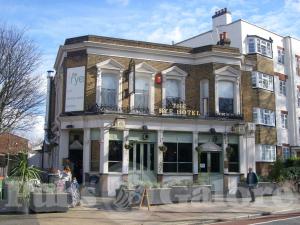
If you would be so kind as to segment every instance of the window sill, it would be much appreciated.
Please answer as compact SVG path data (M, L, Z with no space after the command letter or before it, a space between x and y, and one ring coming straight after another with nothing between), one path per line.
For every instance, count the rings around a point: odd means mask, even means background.
M277 160L258 160L255 162L268 163L273 163Z
M265 90L266 91L274 92L274 90L272 90L264 88L258 87L254 87L252 86L253 89Z
M273 56L264 55L264 54L257 52L252 52L250 53L246 53L249 55L256 55L256 54L261 56L266 57L270 59L273 59Z
M192 176L193 175L192 171L191 173L183 172L176 172L178 173L174 172L164 172L163 175L176 176L180 175L185 176Z

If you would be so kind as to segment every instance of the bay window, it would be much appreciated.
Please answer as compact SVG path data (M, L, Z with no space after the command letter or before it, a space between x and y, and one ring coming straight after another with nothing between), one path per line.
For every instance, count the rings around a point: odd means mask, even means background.
M266 109L258 108L253 108L253 121L257 124L259 124L269 126L275 126L275 115L274 111Z
M274 162L276 159L276 146L272 145L259 145L260 154L258 155L260 156L259 161Z
M253 36L249 36L247 40L248 42L248 53L258 53L272 58L272 44L270 40L267 40L259 37Z
M287 129L288 127L288 114L284 113L281 112L281 127Z
M227 81L219 81L218 84L218 95L219 109L219 113L234 113L234 86L233 82Z
M103 74L101 78L101 107L103 107L113 109L117 108L117 103L118 85L118 80L116 75L112 74Z
M278 63L280 64L284 64L284 49L280 47L277 48L278 56Z
M252 72L252 87L256 88L260 88L265 89L271 91L275 90L274 89L273 80L273 76L269 75L260 72L254 71L256 72Z
M166 84L166 105L168 108L172 108L173 103L177 103L176 104L180 103L181 99L180 96L180 89L181 85L180 84L180 80L174 79L167 79Z

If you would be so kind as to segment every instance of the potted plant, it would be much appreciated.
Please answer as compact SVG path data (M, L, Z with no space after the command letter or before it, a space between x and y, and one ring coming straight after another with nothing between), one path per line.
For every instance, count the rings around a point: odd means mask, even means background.
M28 209L29 203L30 192L33 187L33 181L39 181L40 179L40 174L42 171L35 167L29 165L28 160L27 153L23 152L22 152L18 154L16 165L12 170L10 175L12 180L16 180L14 181L17 182L19 189L18 194L20 198L21 204L23 208L25 213L28 213Z
M159 148L160 151L164 153L167 151L167 146L163 145L160 145Z

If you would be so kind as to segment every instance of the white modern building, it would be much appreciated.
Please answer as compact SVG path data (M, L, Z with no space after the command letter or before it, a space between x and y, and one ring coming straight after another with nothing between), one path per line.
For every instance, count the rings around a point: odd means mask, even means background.
M271 122L268 126L276 126L277 132L277 155L281 155L285 158L295 155L299 156L300 146L300 40L289 36L283 36L241 19L232 22L231 13L225 8L215 13L212 17L212 29L206 32L177 43L178 46L196 47L215 44L219 41L219 34L224 35L231 40L231 46L239 48L241 53L245 55L249 55L257 53L272 60L273 64L273 74L264 74L253 72L253 84L256 83L253 87L255 88L259 87L269 91L274 91L276 104L276 116L271 118ZM276 156L275 152L276 146L266 146L256 145L257 161L274 161ZM258 117L257 123L261 124ZM267 154L271 151L274 151L274 153Z

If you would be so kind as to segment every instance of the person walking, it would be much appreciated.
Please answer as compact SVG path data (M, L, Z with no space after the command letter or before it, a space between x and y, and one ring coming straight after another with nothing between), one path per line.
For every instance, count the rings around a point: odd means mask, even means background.
M249 168L247 176L247 180L246 180L249 190L251 197L251 201L249 202L255 202L255 197L254 190L256 187L258 183L258 178L255 172L254 173L252 168Z

